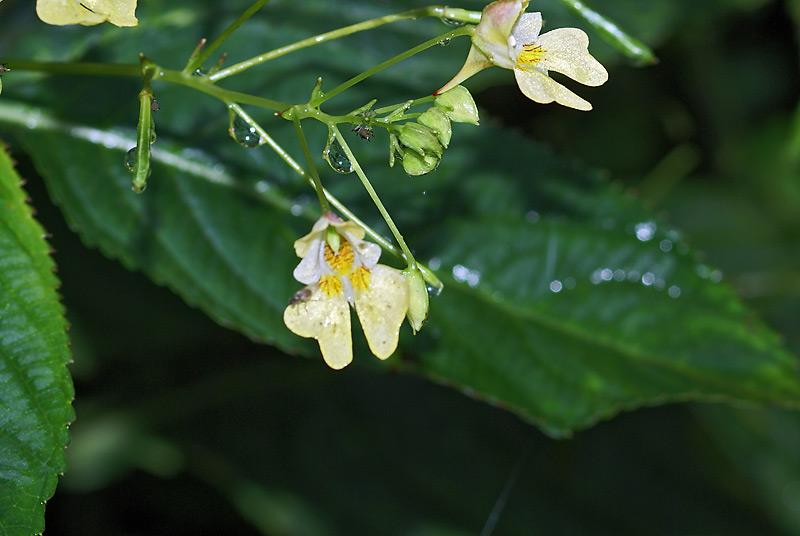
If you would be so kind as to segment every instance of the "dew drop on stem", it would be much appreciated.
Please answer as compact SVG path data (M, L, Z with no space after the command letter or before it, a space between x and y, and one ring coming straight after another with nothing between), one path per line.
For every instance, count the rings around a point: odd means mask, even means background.
M239 116L235 115L232 120L229 132L232 138L241 146L247 148L256 148L264 142L256 129Z
M334 137L324 151L323 156L334 171L345 174L353 172L354 168L352 163L346 155L341 145L335 137Z

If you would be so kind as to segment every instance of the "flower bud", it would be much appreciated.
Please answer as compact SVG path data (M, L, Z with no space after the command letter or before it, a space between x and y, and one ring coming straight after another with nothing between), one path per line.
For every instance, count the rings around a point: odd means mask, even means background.
M459 85L437 96L434 101L435 105L441 108L450 120L456 122L470 123L477 126L479 123L479 116L477 107L469 91L464 87Z
M414 333L418 332L422 327L427 319L429 306L429 298L428 293L424 279L416 267L406 269L402 272L409 284L409 307L407 313L407 317L410 325Z
M433 131L438 140L444 148L448 147L452 132L451 122L445 113L439 108L434 106L422 113L417 120L419 124L429 127Z
M402 125L400 128L399 140L402 145L413 150L422 155L432 153L439 158L442 156L443 148L433 132L429 127L413 122L409 122Z
M423 155L414 150L406 147L402 154L402 163L404 171L409 175L416 176L427 174L435 170L439 163L440 157L430 153Z

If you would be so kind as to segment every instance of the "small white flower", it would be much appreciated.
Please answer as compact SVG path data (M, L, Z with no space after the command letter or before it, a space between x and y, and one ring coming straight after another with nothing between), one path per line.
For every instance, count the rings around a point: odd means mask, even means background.
M528 0L499 0L488 5L483 11L481 22L476 26L467 60L458 74L435 94L439 94L452 88L483 69L493 65L513 70L520 90L530 99L542 104L554 102L580 110L591 110L591 104L548 76L549 71L559 72L587 86L600 86L608 80L607 70L588 52L589 37L580 29L570 28L555 29L540 35L543 20L540 13L523 13L528 4Z
M386 359L394 352L398 344L399 328L409 308L409 284L400 271L377 263L382 252L377 244L364 241L365 230L353 222L344 222L332 213L325 213L314 225L311 232L295 242L295 252L302 259L293 272L294 278L308 286L297 292L284 312L284 322L291 331L300 336L314 338L318 341L324 359L331 368L340 369L349 364L353 357L349 306L355 307L371 352L381 359Z

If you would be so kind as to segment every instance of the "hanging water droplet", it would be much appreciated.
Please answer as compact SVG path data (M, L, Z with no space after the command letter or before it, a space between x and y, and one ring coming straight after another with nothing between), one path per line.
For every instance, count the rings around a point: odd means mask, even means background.
M442 291L443 287L443 285L439 286L434 286L429 284L425 286L430 297L436 297L440 295Z
M136 154L137 147L132 147L126 154L124 158L125 165L129 172L134 173L137 159Z
M256 129L239 116L235 115L232 120L229 133L234 140L242 146L246 148L253 148L257 147L263 143L263 141Z
M451 40L450 38L446 38L442 40L437 43L441 46L446 46L450 44Z
M155 123L151 118L150 129L150 144L151 144L155 143L156 139L156 132Z
M201 68L197 68L192 74L192 76L205 76L205 73L203 69Z
M323 156L332 168L336 171L344 174L353 172L354 168L351 162L347 157L341 145L337 139L333 138L328 145L323 153Z

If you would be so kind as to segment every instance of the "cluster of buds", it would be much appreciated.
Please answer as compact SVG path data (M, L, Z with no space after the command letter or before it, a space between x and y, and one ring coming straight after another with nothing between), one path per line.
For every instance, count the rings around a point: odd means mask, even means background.
M424 175L436 169L450 141L452 130L451 122L468 123L478 125L479 119L477 107L469 91L462 86L457 86L435 97L434 105L421 114L415 122L408 122L400 126L398 134L390 135L390 154L389 165L393 166L397 158L401 161L405 172L412 176Z

